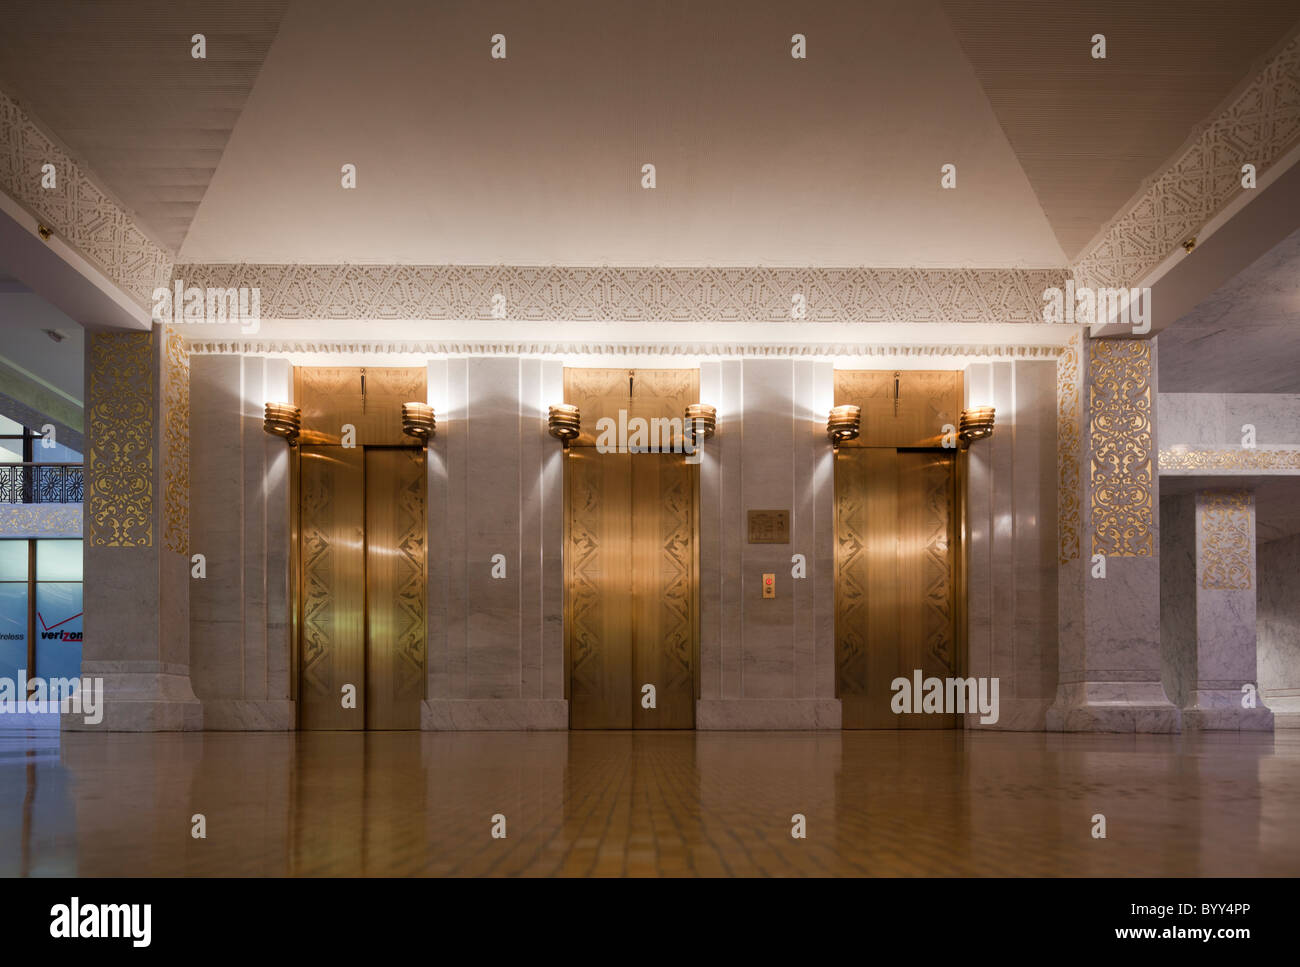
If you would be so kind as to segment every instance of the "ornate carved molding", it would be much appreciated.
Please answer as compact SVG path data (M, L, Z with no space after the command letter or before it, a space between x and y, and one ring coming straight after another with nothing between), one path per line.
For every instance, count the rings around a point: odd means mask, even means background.
M1089 368L1089 435L1092 554L1102 553L1109 557L1149 557L1155 553L1153 527L1154 460L1152 422L1151 343L1143 340L1098 339L1088 342Z
M1252 163L1260 175L1284 155L1300 138L1300 36L1284 47L1222 113L1212 120L1171 166L1154 179L1134 204L1117 215L1074 265L1077 283L1094 287L1133 286L1201 229L1242 191L1242 165Z
M1242 473L1265 472L1300 472L1300 448L1218 448L1191 449L1179 447L1163 449L1159 451L1158 464L1160 473L1173 472L1225 472Z
M1058 516L1059 562L1065 564L1079 557L1082 525L1080 518L1080 456L1082 432L1082 420L1080 382L1080 361L1083 349L1083 333L1078 333L1058 358L1057 367L1058 465Z
M90 332L86 343L90 373L87 404L86 502L87 538L92 545L114 547L152 547L154 542L154 390L152 333Z
M187 338L186 348L191 355L296 354L407 354L421 356L524 355L628 355L732 357L741 356L811 356L950 357L984 356L1004 358L1049 359L1059 358L1065 347L1007 344L936 345L893 343L711 343L691 342L651 343L583 342L361 341L293 339L215 340Z
M154 288L167 285L172 273L172 256L139 229L130 213L119 206L93 182L89 175L9 97L0 91L0 187L107 276L141 306L149 306ZM43 165L55 165L55 187L42 188Z
M176 266L174 277L186 286L261 289L261 316L266 319L459 320L662 322L794 322L794 295L805 297L805 322L947 323L1042 322L1043 289L1063 286L1068 274L1064 269L777 268L528 267L498 266L185 264ZM504 296L503 314L493 315L494 297Z
M1253 497L1248 491L1225 491L1200 494L1197 499L1198 521L1198 564L1203 590L1249 590L1253 588L1255 532L1253 517Z
M190 372L189 359L182 339L174 328L166 326L164 335L165 343L163 359L164 375L162 383L164 440L163 467L164 511L164 545L168 550L189 556L190 504Z

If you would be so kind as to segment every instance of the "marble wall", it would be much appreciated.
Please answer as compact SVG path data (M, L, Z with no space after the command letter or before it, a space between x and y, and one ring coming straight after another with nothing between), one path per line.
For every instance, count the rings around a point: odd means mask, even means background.
M1300 443L1300 394L1216 394L1160 393L1159 398L1159 426L1162 445L1242 446L1245 425L1254 426L1256 445L1263 446Z
M1056 365L1054 361L1018 360L969 365L965 373L965 406L993 405L996 409L996 429L991 438L974 443L966 453L967 513L968 660L965 675L999 679L999 721L981 726L978 713L966 715L967 728L1041 730L1057 689L1057 480Z
M190 580L190 638L193 687L204 708L204 728L222 730L296 728L291 682L289 555L291 498L289 472L290 450L284 442L263 432L264 404L269 401L292 402L293 381L289 363L280 359L216 355L191 358L191 551L205 556L206 578Z
M1262 544L1256 548L1258 577L1257 612L1257 653L1259 688L1265 704L1273 710L1275 728L1300 728L1300 596L1296 592L1296 575L1300 574L1300 534Z
M1180 707L1186 705L1195 683L1197 627L1196 606L1196 574L1195 495L1189 494L1162 496L1160 503L1161 525L1160 594L1161 648L1162 681L1169 699Z
M701 401L718 407L718 431L703 449L700 477L700 699L697 705L697 729L839 729L840 707L834 691L833 453L825 434L825 421L833 400L833 371L831 363L788 359L745 359L703 363L700 380ZM790 510L790 544L748 544L748 510ZM776 574L776 599L762 599L762 574ZM807 577L792 577L794 554L804 555Z

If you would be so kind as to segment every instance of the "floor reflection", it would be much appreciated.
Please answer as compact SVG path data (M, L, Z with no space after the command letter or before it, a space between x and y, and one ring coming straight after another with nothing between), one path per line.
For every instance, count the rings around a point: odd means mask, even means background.
M127 734L0 732L0 872L7 876L214 875L688 876L771 875L1295 875L1300 872L1300 734L1147 736L932 732L818 733L243 733ZM1092 837L1096 814L1106 816L1107 838ZM806 839L790 836L796 814L803 817ZM206 826L206 839L190 835L199 815Z

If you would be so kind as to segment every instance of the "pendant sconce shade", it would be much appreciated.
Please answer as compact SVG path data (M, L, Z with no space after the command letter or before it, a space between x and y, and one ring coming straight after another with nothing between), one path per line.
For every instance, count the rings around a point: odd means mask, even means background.
M963 449L968 448L974 441L991 436L993 432L995 421L995 407L979 407L961 411L958 437Z
M860 432L861 416L861 407L849 404L832 407L827 423L827 434L834 446L844 442L858 438Z
M264 408L264 431L270 434L281 437L287 440L291 446L295 444L301 429L301 412L300 408L291 404L279 402L267 402Z
M578 406L567 404L549 406L548 421L548 428L551 435L561 440L563 445L567 448L570 441L576 438L580 432L580 412Z
M713 436L716 430L717 420L716 408L710 405L699 403L687 405L685 412L685 429L694 447Z
M402 405L402 429L404 434L426 442L436 433L436 422L433 408L430 404L419 402L407 402Z

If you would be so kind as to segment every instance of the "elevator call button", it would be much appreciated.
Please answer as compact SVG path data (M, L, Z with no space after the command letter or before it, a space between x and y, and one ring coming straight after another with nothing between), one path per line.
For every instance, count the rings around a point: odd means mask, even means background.
M764 573L762 577L762 598L775 598L775 573Z

